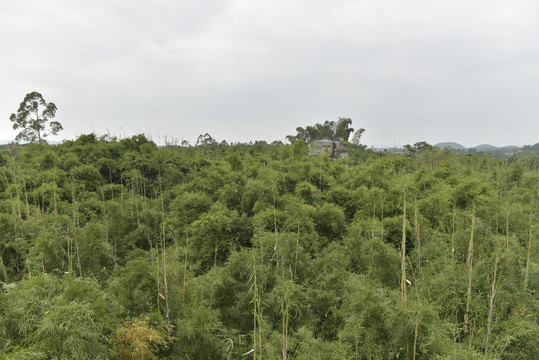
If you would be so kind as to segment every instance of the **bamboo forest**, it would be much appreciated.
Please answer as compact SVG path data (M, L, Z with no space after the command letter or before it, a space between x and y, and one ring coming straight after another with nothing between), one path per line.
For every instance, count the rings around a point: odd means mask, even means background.
M525 156L497 157L423 146L396 155L346 142L350 156L333 159L327 151L314 157L305 141L297 137L289 146L281 143L229 144L203 140L195 146L158 145L143 135L121 138L88 134L54 145L39 142L0 149L0 359L431 359L539 359L539 213L539 157L530 152Z

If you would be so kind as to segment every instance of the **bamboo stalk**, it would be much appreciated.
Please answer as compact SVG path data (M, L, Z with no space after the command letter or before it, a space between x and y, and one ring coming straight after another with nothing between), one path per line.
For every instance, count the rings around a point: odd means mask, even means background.
M381 226L380 239L383 243L384 237L384 198L382 198L382 202L381 217Z
M453 268L454 262L455 244L455 222L456 214L456 210L454 207L453 212L452 233L451 242L451 265Z
M253 298L253 353L253 360L256 360L257 348L257 302L256 300L258 295L257 292L257 288L256 265L256 257L254 251L253 253L253 291L254 289Z
M283 335L282 342L282 350L283 360L285 360L289 357L287 356L288 350L288 338L289 310L289 304L287 291L285 288L284 292L285 292L282 303L281 307L283 312L282 321L282 327L283 327L282 331Z
M67 255L68 269L68 273L71 274L72 272L72 266L71 249L71 240L69 236L67 236Z
M187 277L188 254L188 249L189 239L187 233L186 236L186 242L185 251L184 270L183 284L182 293L182 304L186 303L185 302L186 283Z
M216 277L216 262L218 250L219 247L217 243L215 246L214 253L213 273L213 276L212 281L210 287L210 299L209 306L210 310L212 308L213 294L213 288Z
M28 270L28 279L31 279L32 274L31 269L31 265L30 265L31 263L29 258L27 256L26 262Z
M17 200L17 204L18 214L19 220L21 217L21 208L20 195L18 183L18 179L15 165L13 168L14 185L15 185Z
M418 270L420 269L421 263L421 249L420 232L418 216L418 212L417 203L415 196L414 197L414 230L416 241L416 247L418 254Z
M162 246L163 268L163 276L165 296L166 313L167 325L170 325L170 311L168 295L167 273L166 252L166 244L165 221L165 214L163 194L161 174L160 173L160 167L158 170L159 174L158 175L159 182L161 203L162 223ZM210 309L211 307L211 299L210 301Z
M156 273L157 289L157 293L156 297L157 301L157 306L158 314L160 311L160 297L162 296L160 286L161 281L160 274L159 252L159 242L157 242L155 254L156 262ZM150 250L151 252L152 250L152 246Z
M497 270L498 268L500 253L502 249L497 249L495 262L493 280L491 286L491 294L489 304L489 308L487 324L487 333L485 349L485 355L488 354L489 343L492 327L492 315L494 306L494 302L496 291ZM503 249L503 244L502 247Z
M475 217L475 206L474 204L472 215L471 235L470 236L468 254L467 260L468 272L468 286L466 306L466 312L464 318L464 332L468 334L469 315L469 311L471 300L472 277L473 269L473 243L474 239Z
M122 169L120 169L120 198L123 202L124 198L124 181L123 177L124 177Z
M142 197L142 209L143 211L146 210L146 183L144 175L144 173L142 170L142 176L141 178L143 190Z
M17 214L15 206L13 201L13 197L11 189L9 189L10 203L12 210L13 218L14 234L14 238L16 238L17 234L17 223L18 225L17 218ZM9 184L9 182L7 177L4 173L5 181L6 179L6 184Z
M82 270L78 245L78 241L76 231L76 218L77 220L76 213L76 203L75 188L73 183L72 197L73 217L73 239L77 256L77 264L79 268L79 274L81 278L82 276Z
M23 177L23 185L25 197L26 206L27 214L27 219L30 218L30 212L28 199L28 195L26 185L25 179Z
M45 201L44 194L45 192L43 188L43 182L42 180L41 193L41 199L42 210L41 212L43 216L45 213ZM50 204L49 205L50 207Z
M111 198L114 199L114 190L112 178L110 164L108 164L109 176L110 185L111 193Z
M34 206L35 210L35 214L38 219L40 218L40 207L37 199L36 198L35 189L33 193Z
M528 283L528 279L530 263L530 259L532 240L532 227L533 229L532 221L532 217L530 214L529 235L529 239L527 253L527 257L525 274L524 285L524 290L528 289L527 288Z
M374 202L373 209L372 223L371 230L371 239L374 239L375 229L375 222L376 206L376 202Z
M402 236L401 253L402 251L401 272L401 288L402 304L405 309L406 307L406 263L405 265L406 259L406 190L404 190L403 197L403 217Z
M509 249L509 213L510 215L509 211L506 215L506 251L510 250Z
M54 214L57 215L58 215L57 203L56 192L56 167L54 167L54 185L53 190L54 208Z
M0 267L1 267L4 278L4 281L6 284L10 282L9 281L6 268L1 254L0 255Z
M296 250L294 268L294 276L296 276L297 265L298 259L299 246L300 238L299 236L300 232L300 224L298 220L297 234L296 243Z
M416 355L418 332L419 317L416 317L415 327L414 338L413 355L413 360L417 359L416 358Z

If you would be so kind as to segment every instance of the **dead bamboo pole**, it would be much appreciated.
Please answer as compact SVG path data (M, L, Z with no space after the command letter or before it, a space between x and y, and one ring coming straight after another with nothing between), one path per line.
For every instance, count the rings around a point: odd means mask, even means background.
M164 284L166 313L167 325L170 325L170 311L168 295L167 273L166 250L166 244L165 221L165 213L163 193L162 182L160 170L160 166L158 170L158 175L160 191L161 206L162 220L162 246L163 268L163 278Z
M464 323L463 325L465 334L470 330L468 329L469 319L469 314L471 299L472 280L473 268L473 248L474 236L475 220L476 222L475 215L475 204L472 211L472 218L471 233L469 243L467 262L468 272L468 286L466 306L466 311L464 317Z
M185 302L186 283L187 279L187 275L188 255L188 251L189 239L187 233L186 235L186 240L184 262L184 274L183 279L182 298L182 304L186 303Z
M79 252L77 235L76 230L76 221L77 217L76 210L76 202L75 189L75 185L73 184L72 196L73 216L73 240L75 245L75 249L77 254L77 264L79 268L79 274L81 278L82 276L82 269L80 260L80 256Z
M418 270L420 269L421 265L421 248L420 229L419 225L418 212L417 201L414 195L414 230L416 241L416 249L418 253Z
M503 245L497 249L494 269L493 280L491 284L491 294L489 304L489 309L487 323L487 332L485 350L485 355L488 354L489 344L490 337L492 328L492 317L494 305L495 296L496 292L496 287L497 273L500 255Z
M403 196L403 217L402 236L401 253L402 251L401 272L401 299L403 307L406 307L406 249L406 192L404 189Z
M454 264L455 243L455 235L456 237L455 230L456 211L455 207L453 210L452 233L451 240L451 264L452 268Z
M532 215L530 215L529 228L529 234L528 232L529 237L527 253L527 257L525 274L524 283L524 290L526 290L527 289L529 272L530 263L530 259L532 240L532 231L533 227L532 222Z

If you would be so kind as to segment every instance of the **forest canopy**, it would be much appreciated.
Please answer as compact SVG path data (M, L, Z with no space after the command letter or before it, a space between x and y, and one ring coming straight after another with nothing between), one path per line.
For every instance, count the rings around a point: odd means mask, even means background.
M209 136L201 136L199 147L159 146L143 135L122 139L87 134L54 146L37 143L0 151L0 359L504 359L532 359L538 355L539 277L538 232L539 162L536 158L504 159L457 153L418 143L411 153L393 154L357 149L348 158L331 161L327 154L309 157L305 140L332 136L348 140L353 132L349 118L299 129L289 145L220 145Z
M337 121L326 121L322 124L318 123L314 125L303 128L301 127L296 128L297 135L288 135L287 140L292 144L302 139L306 144L314 140L325 139L330 139L337 140L341 139L348 142L351 134L355 131L350 127L353 121L349 118L339 117ZM355 145L359 145L359 142L364 129L359 129L354 135L352 141Z

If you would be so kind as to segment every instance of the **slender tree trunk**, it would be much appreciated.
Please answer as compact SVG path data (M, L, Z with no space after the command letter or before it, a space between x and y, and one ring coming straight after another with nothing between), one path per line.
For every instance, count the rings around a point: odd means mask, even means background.
M253 360L262 359L262 318L261 306L260 295L257 278L256 258L256 254L253 250L253 273L252 277L253 281L253 300L252 298L253 306Z
M0 256L0 265L4 279L4 281L7 285L9 282L9 281L7 272L1 253Z
M77 255L77 262L79 269L79 274L81 278L82 276L82 269L80 260L80 256L79 252L77 235L76 230L76 202L75 191L75 187L73 186L72 196L73 216L73 240L74 242Z
M42 211L42 215L46 214L45 213L45 205L44 192L43 187L42 185L41 192L41 197ZM50 208L50 202L49 204L49 210ZM43 181L42 184L43 186Z
M509 249L509 211L506 215L506 251L510 250Z
M167 274L166 249L166 244L165 221L165 214L163 194L161 174L160 173L160 167L159 169L159 182L161 203L162 223L162 246L163 268L163 276L165 296L166 313L167 325L170 325L170 311L168 295Z
M57 203L56 190L57 185L56 184L56 167L54 167L54 184L53 191L54 209L54 214L57 215L58 215Z
M29 258L27 256L26 262L28 270L28 279L31 279L32 274L31 269L31 263Z
M375 224L376 206L376 202L374 202L373 209L372 223L371 230L371 239L374 239L375 229Z
M275 191L275 187L273 185L272 187L272 191L273 205L274 225L274 234L275 242L274 251L277 251L278 247L278 232L277 228L276 211ZM279 262L278 256L277 258L277 262Z
M218 251L219 246L216 244L214 249L214 253L213 272L213 276L210 287L210 299L209 306L210 310L212 308L213 296L213 290L214 284L216 277L216 262Z
M68 272L71 276L72 272L72 240L68 235L67 237L67 256L68 268Z
M381 226L380 239L383 243L384 237L384 210L385 202L383 198L382 201L381 218Z
M473 243L474 239L475 217L475 204L474 206L472 216L471 234L470 236L468 254L467 260L468 274L468 286L466 306L466 311L464 317L464 332L468 334L469 328L468 330L469 318L469 314L471 299L472 280L473 268Z
M17 202L18 216L19 220L21 217L21 208L20 193L19 189L17 173L16 174L16 169L14 166L13 171L14 179L14 183L16 191Z
M297 267L298 257L299 248L300 236L300 224L298 220L297 232L296 245L296 250L294 268L294 276L296 276Z
M109 176L109 181L111 192L111 198L114 199L114 190L112 178L110 164L108 164Z
M451 264L452 268L454 264L455 243L455 235L456 237L455 230L456 213L456 209L454 207L453 212L452 230L451 243Z
M124 198L124 189L123 172L121 168L120 171L120 198L123 202Z
M256 264L256 257L253 251L253 301L252 299L253 305L253 360L256 360L257 348L257 295L258 297L257 291L257 287Z
M485 350L485 355L488 354L489 344L490 337L492 328L492 316L493 312L494 304L496 289L497 271L498 267L501 248L497 249L495 262L493 280L491 286L491 294L490 298L487 325L487 332Z
M25 197L27 217L25 218L29 219L30 217L29 203L28 199L28 195L26 185L26 183L23 177L23 186Z
M143 190L142 197L142 207L143 211L146 210L146 183L144 175L144 172L142 172L142 178L141 178Z
M402 239L401 250L402 254L401 269L401 287L402 305L406 308L406 192L404 189L403 198L403 216L402 235Z
M414 336L413 356L413 360L417 359L416 358L417 341L418 335L418 331L419 317L416 317L415 327Z
M416 247L418 254L418 270L420 269L421 265L421 245L420 232L418 216L418 211L416 198L414 196L414 232L416 240Z
M14 239L16 239L17 233L17 227L18 223L17 219L17 212L14 204L13 197L11 189L9 189L10 203L12 210L13 219L14 233ZM6 182L7 183L9 187L9 181L6 175L4 174Z
M530 259L532 240L532 217L530 214L529 234L528 232L529 237L527 253L527 257L525 274L524 285L524 290L527 290L528 283L528 279L530 263Z
M188 257L188 249L189 239L187 233L186 235L185 255L184 264L184 274L183 279L182 298L182 304L186 303L185 302L186 283L187 279L187 275Z
M289 312L289 301L287 291L285 287L285 293L281 304L282 314L283 312L282 319L282 352L283 360L287 360L288 356L288 334Z
M40 207L39 203L38 198L36 199L35 191L34 189L33 196L34 204L35 214L38 219L40 218Z

